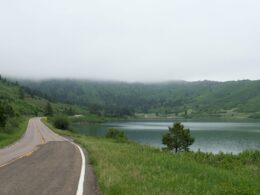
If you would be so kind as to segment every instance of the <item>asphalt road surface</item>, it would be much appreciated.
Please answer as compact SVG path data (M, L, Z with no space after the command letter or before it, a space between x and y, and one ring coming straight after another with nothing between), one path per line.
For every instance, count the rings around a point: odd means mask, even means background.
M18 158L22 157L23 155L28 154L37 149L38 149L38 145L43 144L49 141L65 141L65 139L64 138L60 136L55 134L46 127L40 120L40 118L34 118L29 121L26 133L25 134L19 141L14 144L10 146L0 150L0 166Z
M34 118L29 121L27 130L24 136L16 143L10 146L0 150L0 195L69 195L78 194L79 179L82 171L82 156L78 147L68 141L64 138L54 133L40 121L40 118ZM90 173L86 175L89 182L83 180L84 194L98 194L92 169L87 165L90 169Z

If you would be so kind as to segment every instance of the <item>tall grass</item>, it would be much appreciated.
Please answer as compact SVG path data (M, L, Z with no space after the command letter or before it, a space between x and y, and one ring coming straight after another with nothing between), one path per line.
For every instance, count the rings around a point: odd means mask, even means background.
M76 140L89 151L98 179L99 186L103 194L260 194L260 186L259 163L259 159L251 164L244 165L239 161L244 161L249 156L245 154L240 157L243 160L230 160L228 167L222 166L221 163L217 165L207 160L200 160L204 157L196 158L194 154L174 154L149 147L133 143L118 143L102 138L96 138L84 136L80 136ZM239 167L239 169L230 169L231 163L235 167ZM218 156L216 156L212 162L217 161ZM233 157L227 156L227 161Z

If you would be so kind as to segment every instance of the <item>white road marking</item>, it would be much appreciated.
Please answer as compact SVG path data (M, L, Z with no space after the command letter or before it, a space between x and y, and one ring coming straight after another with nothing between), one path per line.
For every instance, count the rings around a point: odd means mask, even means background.
M79 150L81 155L82 160L81 171L79 180L78 184L77 191L76 195L83 195L84 191L84 187L85 173L86 168L85 165L85 156L83 151L80 146L66 138L59 135L55 132L52 129L51 131L52 133L60 137L64 138L64 140L65 140L76 146ZM42 121L39 122L43 123L49 130L49 126L48 128Z
M84 186L85 172L85 157L84 153L79 145L75 144L76 143L70 142L73 144L78 148L81 154L82 159L82 163L80 176L78 184L77 193L76 195L83 195L84 190Z
M81 156L82 160L81 171L79 180L78 184L77 191L76 195L83 195L84 189L85 169L86 171L85 162L85 156L83 151L80 146L69 140L68 139L61 136L51 130L40 120L39 120L48 130L54 134L59 137L61 137L65 140L63 141L67 141L74 145L79 149ZM13 162L26 156L29 156L34 152L40 148L38 147L35 148L35 149L20 156L4 164L0 165L0 168L5 166ZM33 128L36 129L40 135L41 139L41 144L46 144L46 141L40 130L36 127ZM21 140L17 141L18 142ZM28 127L27 128L28 130Z

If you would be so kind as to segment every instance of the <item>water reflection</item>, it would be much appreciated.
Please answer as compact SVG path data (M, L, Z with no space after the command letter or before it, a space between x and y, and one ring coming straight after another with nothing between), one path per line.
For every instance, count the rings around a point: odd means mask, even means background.
M220 151L237 153L247 149L260 149L260 123L244 122L183 122L184 126L191 129L191 133L195 138L195 142L190 149L197 151L196 150L200 149L201 151L217 153ZM81 124L74 124L74 129L78 132L90 135L99 136L104 136L108 128L115 127L125 131L129 139L136 141L140 143L152 145L156 147L164 147L161 143L161 138L164 133L167 132L168 127L173 123L164 121L159 122L149 121L133 121L131 122L117 122L107 123L99 125Z

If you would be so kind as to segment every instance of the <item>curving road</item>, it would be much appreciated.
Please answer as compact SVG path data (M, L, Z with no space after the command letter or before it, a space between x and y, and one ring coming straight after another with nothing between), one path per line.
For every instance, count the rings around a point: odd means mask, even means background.
M41 122L40 118L34 118L29 121L26 133L19 141L12 145L3 149L0 149L0 195L26 195L35 194L39 195L43 194L62 195L70 195L75 194L79 195L83 194L83 189L89 185L86 181L84 183L85 167L85 158L81 148L53 132ZM98 194L95 187L90 186L91 191L84 190L84 194ZM96 185L91 177L91 184Z
M56 134L55 134L44 125L40 120L40 118L31 118L28 124L27 130L24 135L19 141L12 145L3 149L0 149L0 166L2 166L25 155L29 154L38 148L39 145L44 144L50 141L67 141L62 137Z

